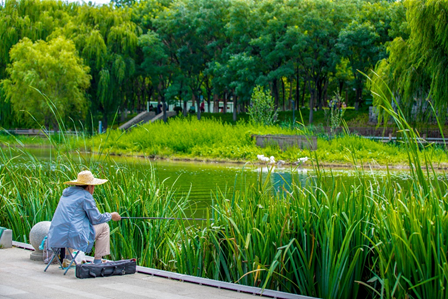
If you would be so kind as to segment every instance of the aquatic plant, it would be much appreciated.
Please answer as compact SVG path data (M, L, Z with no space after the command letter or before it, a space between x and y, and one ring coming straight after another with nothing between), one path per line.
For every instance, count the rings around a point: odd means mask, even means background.
M273 192L269 177L260 177L256 184L248 184L243 173L234 179L245 188L233 191L213 189L212 202L206 216L208 220L201 224L185 222L161 221L124 221L112 224L112 258L138 257L139 264L171 271L323 298L444 298L448 296L445 286L448 282L447 254L448 250L448 188L445 174L437 173L433 167L431 150L422 150L418 134L406 122L400 110L396 112L384 103L385 107L400 128L403 135L400 149L407 158L410 179L403 183L396 182L388 171L385 176L371 175L369 180L358 153L366 142L354 138L343 147L355 168L355 182L348 184L328 170L319 167L319 151L312 153L315 175L305 183L294 181L279 192ZM87 168L115 182L97 189L96 197L101 211L116 210L125 216L183 216L191 213L188 194L184 197L176 196L175 186L168 186L158 180L153 171L140 173L111 162L109 166L105 163L109 158L106 154L96 158L56 149L49 163L43 163L20 148L8 147L0 149L0 225L13 228L16 240L24 241L32 225L38 221L51 219L63 187L62 182L71 179L79 170ZM117 142L121 139L112 132L109 136ZM105 137L104 143L112 142Z
M235 125L225 124L217 120L209 119L199 121L195 118L177 118L169 120L167 124L160 122L146 124L135 128L128 132L109 130L107 134L101 134L87 140L79 140L78 145L89 150L100 151L110 154L127 155L140 155L152 157L179 158L197 158L221 160L225 159L232 160L257 161L257 155L272 156L288 162L295 162L299 158L312 155L307 149L290 148L283 150L273 144L264 148L257 147L254 140L250 136L271 134L302 135L307 134L307 130L294 130L272 126L262 126L240 122ZM321 163L335 163L352 164L352 152L356 151L357 159L364 164L377 165L389 165L406 164L408 159L404 143L386 144L354 135L347 134L330 139L317 138L317 150L313 153ZM442 147L430 146L417 151L422 160L424 151L433 160L435 164L448 163L448 159Z

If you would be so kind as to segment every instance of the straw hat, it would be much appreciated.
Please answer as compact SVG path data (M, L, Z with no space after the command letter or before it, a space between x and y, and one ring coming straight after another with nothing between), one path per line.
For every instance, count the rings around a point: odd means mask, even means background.
M63 184L72 185L76 185L80 186L85 185L100 185L105 183L109 180L105 179L102 179L94 178L93 174L89 171L83 171L78 174L77 180L69 181L68 181Z

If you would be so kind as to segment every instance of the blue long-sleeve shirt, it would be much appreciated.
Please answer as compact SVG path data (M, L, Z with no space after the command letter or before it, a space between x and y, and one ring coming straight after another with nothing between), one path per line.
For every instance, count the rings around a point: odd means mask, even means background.
M102 214L99 211L92 195L87 191L81 187L73 186L65 189L54 214L48 234L48 246L55 248L71 248L83 251L88 253L92 249L95 238L95 232L93 225L111 221L111 214L106 212Z

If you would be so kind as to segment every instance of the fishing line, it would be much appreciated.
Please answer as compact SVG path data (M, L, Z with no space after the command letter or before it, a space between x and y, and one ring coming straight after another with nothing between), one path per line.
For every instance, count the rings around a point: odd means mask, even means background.
M182 218L164 217L121 217L122 221L124 219L141 219L158 220L187 220L200 221L204 221L209 220L213 221L213 219L197 218Z

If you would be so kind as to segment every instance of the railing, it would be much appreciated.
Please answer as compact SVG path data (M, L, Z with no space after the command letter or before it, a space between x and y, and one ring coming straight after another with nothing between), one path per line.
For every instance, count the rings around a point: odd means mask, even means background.
M60 134L69 135L81 135L82 133L83 132L71 131L58 131L50 130L30 129L16 129L12 130L4 130L0 131L0 133L5 131L13 135L41 135L39 136L54 135Z
M418 141L422 143L431 143L444 144L448 144L448 139L444 138L430 137L427 138L421 137L420 138L416 138L417 140ZM376 140L385 142L392 141L396 141L401 139L403 138L398 138L394 136L360 136L367 139L369 139Z

